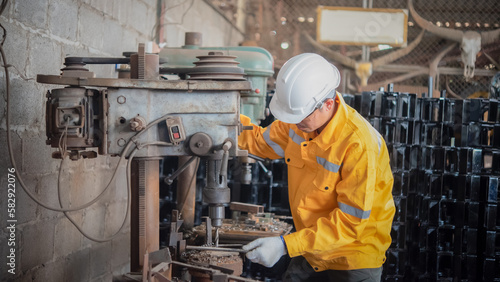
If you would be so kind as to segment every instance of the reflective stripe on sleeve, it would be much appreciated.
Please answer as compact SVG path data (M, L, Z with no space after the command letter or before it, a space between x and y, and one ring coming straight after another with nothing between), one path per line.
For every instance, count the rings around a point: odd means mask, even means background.
M275 153L281 157L283 157L285 156L284 151L278 144L271 140L270 135L270 128L269 126L263 134L264 139L269 146L273 149Z
M300 146L302 142L306 141L305 140L304 138L296 134L296 132L294 130L290 129L289 132L289 136L293 141L294 142Z
M338 165L318 156L316 158L318 164L322 165L325 169L331 172L336 173L339 171L341 165Z
M359 209L340 202L338 202L339 207L341 211L345 213L356 217L361 219L365 219L369 218L371 211L372 210L366 211L364 211Z

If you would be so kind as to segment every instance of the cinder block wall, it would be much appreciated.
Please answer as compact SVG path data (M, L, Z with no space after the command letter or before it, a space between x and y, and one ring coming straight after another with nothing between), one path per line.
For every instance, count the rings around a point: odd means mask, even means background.
M45 144L45 94L48 90L63 87L36 83L36 74L58 74L66 56L120 56L123 51L136 51L139 43L153 40L158 14L159 0L12 0L0 18L0 22L8 32L4 47L9 65L11 97L10 108L12 143L17 168L29 190L41 201L50 206L58 207L57 183L60 160L51 159L52 149ZM11 179L7 171L12 168L7 149L6 134L6 94L5 73L2 67L0 73L0 211L0 281L111 281L113 275L126 273L129 269L129 223L115 239L104 243L96 243L86 238L60 213L43 208L30 199L20 186L18 178L15 182L15 222L8 222L8 184ZM202 32L204 36L204 46L235 46L244 37L203 0L180 1L164 1L166 6L163 34L168 47L176 47L184 45L184 33L188 31ZM62 199L65 205L77 206L95 198L108 182L118 162L117 158L100 156L93 160L65 161L62 171L61 180ZM86 232L96 237L108 237L117 231L125 215L126 187L124 167L120 167L117 180L101 201L82 211L69 213ZM101 67L88 66L99 77L117 77L112 66ZM8 263L12 261L12 248L14 252L15 274L10 273ZM15 225L15 233L7 227Z

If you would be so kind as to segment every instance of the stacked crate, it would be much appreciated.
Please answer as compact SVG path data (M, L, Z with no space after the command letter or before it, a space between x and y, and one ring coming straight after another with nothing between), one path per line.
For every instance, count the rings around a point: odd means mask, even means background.
M396 209L392 230L392 243L388 251L383 275L384 281L500 281L500 210L497 206L500 171L500 106L497 100L481 99L469 99L463 100L440 98L418 98L416 94L392 92L390 88L388 92L381 91L365 92L360 95L345 95L346 101L365 117L383 136L389 149L394 179L393 193Z

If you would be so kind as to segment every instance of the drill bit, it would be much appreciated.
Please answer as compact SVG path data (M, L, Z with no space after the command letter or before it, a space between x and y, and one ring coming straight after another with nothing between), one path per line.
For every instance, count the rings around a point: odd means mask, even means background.
M219 227L216 227L215 230L215 247L218 247L219 243Z

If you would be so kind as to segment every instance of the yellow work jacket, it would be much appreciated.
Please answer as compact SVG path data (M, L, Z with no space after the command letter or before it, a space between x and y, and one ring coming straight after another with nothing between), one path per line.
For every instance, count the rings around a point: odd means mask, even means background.
M260 157L273 159L284 158L288 166L288 189L290 206L295 226L297 231L284 237L290 257L303 255L316 271L332 269L339 270L346 270L381 267L385 260L385 253L391 242L390 232L395 209L392 193L393 177L390 167L388 150L382 137L360 114L346 104L338 92L335 100L338 110L321 133L306 133L298 129L296 125L276 120L267 129L251 124L249 117L241 115L240 119L244 126L252 125L254 130L244 130L238 140L240 148Z

